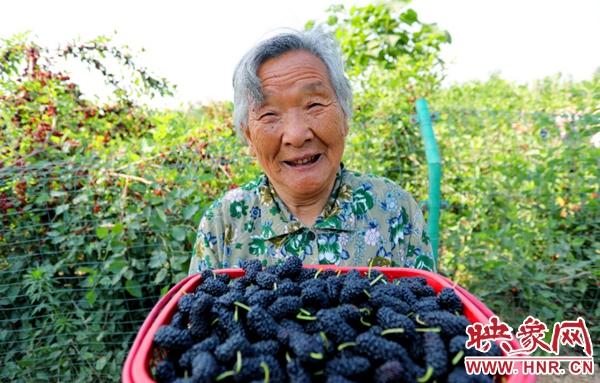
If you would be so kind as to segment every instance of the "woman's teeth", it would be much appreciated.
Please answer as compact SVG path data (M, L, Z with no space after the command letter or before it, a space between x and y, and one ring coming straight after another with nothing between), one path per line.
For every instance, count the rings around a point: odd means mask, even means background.
M319 155L315 155L315 156L310 157L296 161L292 162L288 162L290 165L295 166L299 166L314 162L318 159Z

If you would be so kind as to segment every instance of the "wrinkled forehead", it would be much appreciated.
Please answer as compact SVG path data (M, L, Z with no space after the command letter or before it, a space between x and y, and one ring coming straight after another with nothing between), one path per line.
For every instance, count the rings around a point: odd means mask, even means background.
M317 56L310 52L302 50L294 50L266 60L257 68L256 74L260 84L260 89L261 97L256 101L260 102L285 93L293 92L300 95L314 95L331 96L335 94L329 72L325 63Z

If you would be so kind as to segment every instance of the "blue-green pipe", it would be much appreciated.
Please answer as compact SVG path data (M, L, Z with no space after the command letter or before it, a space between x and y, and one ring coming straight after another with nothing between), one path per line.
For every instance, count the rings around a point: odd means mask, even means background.
M420 98L416 102L416 110L425 149L426 158L428 165L429 191L428 206L428 218L429 234L432 247L434 263L433 270L437 272L438 258L439 234L439 223L441 203L441 160L438 147L433 129L428 105L425 99Z

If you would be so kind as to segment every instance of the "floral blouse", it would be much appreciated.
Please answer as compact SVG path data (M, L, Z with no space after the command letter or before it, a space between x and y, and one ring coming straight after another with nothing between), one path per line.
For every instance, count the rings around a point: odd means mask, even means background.
M312 227L307 227L291 214L264 174L246 185L229 191L209 207L201 220L190 266L190 275L206 268L222 268L237 267L241 259L258 258L266 265L279 263L287 256L298 256L307 264L334 264L340 266L395 266L433 270L433 260L431 248L422 212L410 194L388 179L349 171L341 164L328 202Z

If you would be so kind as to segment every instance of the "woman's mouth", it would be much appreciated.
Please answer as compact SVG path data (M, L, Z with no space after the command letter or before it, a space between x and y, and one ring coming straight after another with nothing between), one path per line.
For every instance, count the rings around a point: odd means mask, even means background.
M320 159L321 155L322 154L316 154L316 155L308 157L303 158L299 160L291 161L284 161L288 166L296 168L309 166L315 163Z

